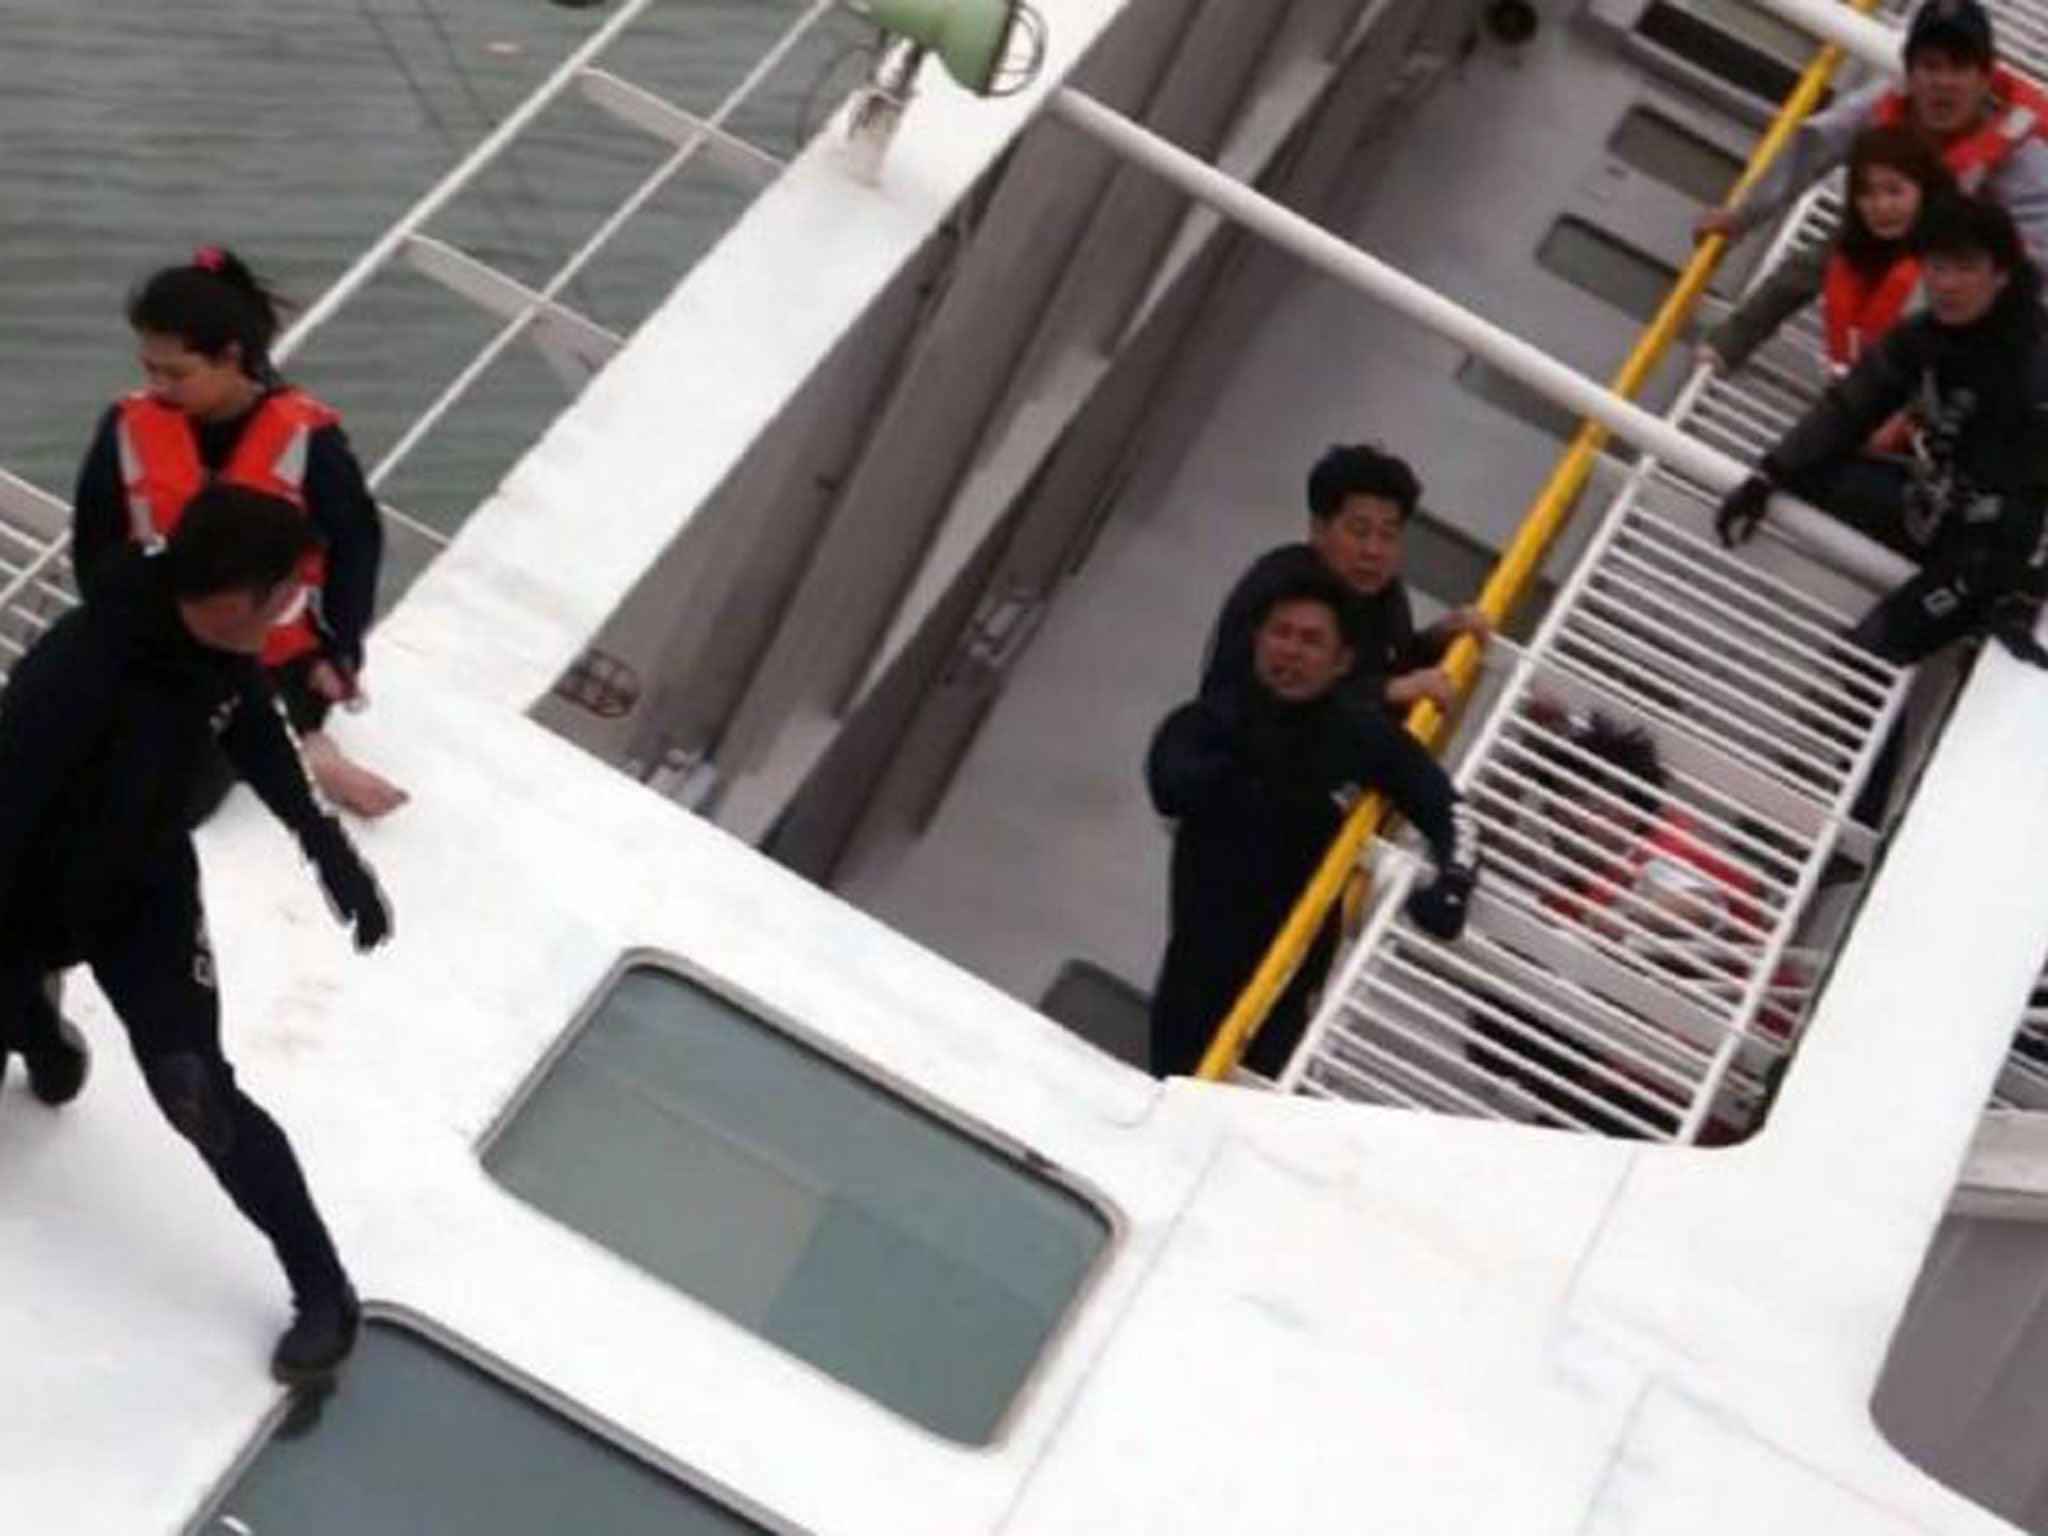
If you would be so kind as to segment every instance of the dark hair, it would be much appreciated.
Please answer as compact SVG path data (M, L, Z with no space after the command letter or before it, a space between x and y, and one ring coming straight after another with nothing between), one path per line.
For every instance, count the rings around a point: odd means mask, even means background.
M268 352L279 327L281 300L232 250L202 246L187 264L163 268L142 281L130 294L126 308L127 321L135 331L177 338L187 349L217 360L231 344L239 347L242 369L252 378L268 384L275 376Z
M201 490L188 502L164 550L172 591L179 599L198 599L228 593L267 594L296 572L318 541L311 521L290 501L242 486L215 484Z
M1987 69L1995 64L1996 52L1992 18L1979 0L1924 0L1907 24L1902 50L1902 60L1909 69L1919 54L1936 50L1959 62Z
M1348 497L1361 495L1382 498L1396 505L1399 520L1404 522L1415 512L1423 489L1408 463L1369 444L1333 446L1325 452L1308 473L1307 496L1310 515L1320 521L1334 516Z
M1914 245L1922 255L1985 255L2002 271L2013 272L2029 267L2025 245L2008 210L1989 198L1957 192L1935 200L1923 211L1915 232Z
M1284 604L1302 602L1319 604L1331 612L1340 641L1348 648L1357 645L1357 625L1354 597L1338 578L1324 571L1302 570L1277 583L1262 596L1253 616L1253 630L1261 629L1276 610Z
M1532 770L1531 776L1549 795L1570 798L1571 788L1559 780L1564 771L1629 804L1646 815L1656 811L1667 778L1655 740L1643 726L1625 723L1596 709L1589 715L1571 715L1563 727L1563 738L1584 757L1562 751L1538 738L1535 751L1553 768Z
M1914 240L1910 231L1904 241L1880 239L1865 223L1855 200L1867 172L1876 166L1890 169L1916 184L1920 191L1922 217L1933 202L1954 194L1954 182L1937 146L1919 131L1905 124L1870 126L1857 135L1848 154L1846 183L1849 193L1843 211L1839 248L1850 262L1865 269L1886 266Z

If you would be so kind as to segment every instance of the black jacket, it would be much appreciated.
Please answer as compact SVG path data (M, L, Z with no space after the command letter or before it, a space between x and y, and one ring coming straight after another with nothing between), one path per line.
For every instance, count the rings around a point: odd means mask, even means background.
M1183 1070L1241 991L1314 871L1358 792L1379 788L1427 840L1440 868L1459 861L1457 794L1438 762L1382 710L1365 708L1339 693L1305 705L1284 704L1254 680L1248 687L1199 699L1171 713L1155 735L1145 769L1155 809L1176 820L1170 887L1171 935L1153 1001L1155 1050ZM1295 1010L1329 961L1325 944L1291 990Z
M316 614L328 656L352 674L362 669L366 633L374 613L383 534L377 506L342 428L327 425L310 434L302 487L308 514L323 541L327 572L317 603ZM74 495L72 560L82 593L92 599L107 558L131 543L130 519L118 445L118 405L103 414L80 470ZM249 418L245 415L228 422L192 424L202 462L216 472L228 461Z
M1448 647L1448 639L1433 630L1417 633L1406 588L1397 578L1372 597L1352 593L1346 616L1356 638L1354 667L1342 690L1357 703L1381 711L1388 707L1384 691L1391 678L1439 663ZM1200 687L1202 698L1244 690L1253 684L1253 639L1259 616L1275 592L1306 574L1329 574L1313 547L1304 542L1276 547L1254 563L1228 594L1208 646Z
M88 936L125 921L146 875L188 837L191 807L219 749L301 844L332 827L312 791L296 747L256 660L201 646L184 627L160 562L130 549L101 566L94 601L65 615L20 659L0 696L0 927L68 938Z
M2022 269L1983 319L1967 327L1945 327L1930 314L1914 315L1885 335L1791 430L1762 462L1766 477L1798 493L1814 497L1888 419L1908 409L1920 434L1906 519L1913 542L1930 553L1980 549L2004 577L2002 584L2039 592L2043 579L2039 534L2048 496L2048 354L2032 269Z

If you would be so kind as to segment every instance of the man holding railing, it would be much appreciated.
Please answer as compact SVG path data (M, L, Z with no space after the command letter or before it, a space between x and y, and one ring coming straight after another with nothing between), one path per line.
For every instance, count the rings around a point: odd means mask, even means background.
M1812 501L1915 562L1921 569L1862 618L1851 638L1894 664L1914 663L1966 635L1989 632L2022 659L2048 664L2033 633L2048 573L2048 326L2039 309L2040 275L2025 255L2012 216L1985 198L1956 197L1931 207L1919 231L1928 309L1888 333L1765 454L1754 474L1722 500L1716 530L1730 548L1747 540L1761 523L1774 489L1783 488ZM1904 411L1915 443L1910 458L1873 458L1863 452L1873 431ZM1883 809L1896 751L1887 747L1857 807L1858 818L1875 825Z
M1307 541L1279 546L1257 560L1228 595L1207 650L1201 687L1204 696L1244 686L1253 670L1253 632L1273 593L1305 574L1325 573L1339 581L1355 660L1341 687L1359 703L1370 708L1402 711L1426 697L1449 709L1457 690L1439 663L1459 634L1486 634L1486 621L1476 608L1457 608L1427 628L1418 631L1401 573L1405 527L1418 509L1422 486L1408 463L1369 444L1332 446L1311 469L1307 485L1309 524Z
M1476 837L1447 775L1425 749L1382 710L1364 707L1340 687L1355 662L1345 588L1329 573L1310 570L1273 588L1253 618L1251 675L1240 684L1211 690L1173 712L1155 734L1145 770L1155 808L1177 821L1170 886L1171 934L1153 999L1150 1065L1160 1075L1191 1073L1238 992L1245 986L1354 800L1364 792L1382 789L1430 844L1436 877L1409 897L1408 916L1423 930L1447 942L1460 934L1477 873ZM1320 935L1251 1048L1246 1065L1271 1077L1280 1074L1303 1035L1308 1005L1335 955L1335 924Z
M1858 134L1869 125L1902 124L1918 129L1937 146L1959 187L1993 198L2012 214L2034 259L2048 259L2048 93L1997 62L1991 18L1979 0L1924 0L1907 26L1903 48L1905 87L1901 92L1878 81L1802 123L1789 149L1747 193L1726 206L1705 210L1696 232L1737 238L1769 220L1845 160Z

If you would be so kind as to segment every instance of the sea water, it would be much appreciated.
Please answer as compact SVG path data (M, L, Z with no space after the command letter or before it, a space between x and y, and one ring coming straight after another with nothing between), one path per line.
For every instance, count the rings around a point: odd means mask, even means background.
M0 465L68 498L79 454L107 401L139 381L122 301L137 278L207 242L231 246L299 302L317 295L611 13L532 0L0 0ZM538 285L669 148L573 98L548 112L537 135L432 224L429 232ZM362 458L374 465L497 324L418 274L401 269L382 280L291 363L290 375L341 408ZM392 505L443 529L455 527L570 396L536 349L522 342L379 491ZM805 8L795 0L662 0L603 65L697 114L708 114ZM563 297L609 328L628 332L744 210L747 197L700 161L681 175ZM787 157L851 83L860 31L850 18L832 18L732 121L771 154Z

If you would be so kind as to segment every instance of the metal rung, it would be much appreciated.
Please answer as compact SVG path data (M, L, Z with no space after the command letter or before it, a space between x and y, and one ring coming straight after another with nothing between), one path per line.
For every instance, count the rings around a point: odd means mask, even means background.
M413 234L404 243L409 264L450 290L505 320L513 320L533 310L535 339L554 358L565 360L583 375L571 382L579 384L610 360L624 344L621 336L448 243L429 236Z
M773 182L785 166L782 160L728 131L602 69L587 67L578 73L577 88L594 105L620 120L679 148L698 142L705 159L746 191L758 191Z

